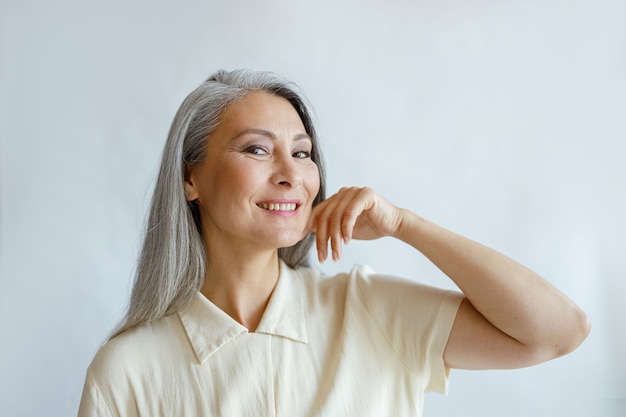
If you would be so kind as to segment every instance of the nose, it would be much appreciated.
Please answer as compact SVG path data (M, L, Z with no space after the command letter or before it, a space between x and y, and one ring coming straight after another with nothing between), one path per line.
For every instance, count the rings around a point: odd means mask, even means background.
M295 187L302 184L303 180L301 169L298 165L298 163L291 155L287 154L287 155L276 156L274 160L271 180L273 184L285 186Z

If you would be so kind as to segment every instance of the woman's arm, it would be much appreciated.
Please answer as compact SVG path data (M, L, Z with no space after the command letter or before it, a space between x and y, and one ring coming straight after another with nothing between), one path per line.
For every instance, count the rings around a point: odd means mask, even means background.
M459 309L444 354L444 361L448 367L471 369L513 368L528 366L566 354L576 348L588 334L590 325L584 313L562 293L541 277L518 263L499 253L438 226L409 211L395 207L368 188L345 188L314 209L308 230L316 232L318 253L321 261L326 260L328 243L330 239L333 259L341 257L341 243L353 239L373 239L384 236L394 236L416 248L456 283L466 297Z

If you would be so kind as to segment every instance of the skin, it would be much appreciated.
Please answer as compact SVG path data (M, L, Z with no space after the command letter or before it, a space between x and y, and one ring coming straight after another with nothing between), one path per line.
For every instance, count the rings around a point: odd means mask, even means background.
M446 367L476 369L513 368L528 366L566 354L576 348L590 332L590 324L585 315L571 300L540 276L502 254L447 230L405 209L397 207L368 188L344 188L311 210L311 205L319 187L319 176L316 165L301 153L303 143L311 146L298 115L286 100L260 92L255 92L228 106L222 115L220 126L208 140L207 159L193 170L186 184L190 201L198 198L210 267L202 292L218 306L249 329L254 330L259 322L278 277L278 248L293 245L309 232L315 233L319 260L340 259L343 245L353 239L369 240L389 236L402 240L423 254L453 280L465 295L454 322L443 356ZM260 208L257 203L278 198L296 198L301 202L295 215L281 216ZM237 143L241 137L264 143L261 155L251 155L248 148Z

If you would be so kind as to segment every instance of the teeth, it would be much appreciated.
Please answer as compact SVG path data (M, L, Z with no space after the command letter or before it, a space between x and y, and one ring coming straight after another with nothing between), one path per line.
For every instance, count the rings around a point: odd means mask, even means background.
M278 211L293 211L297 208L295 203L280 203L282 204L274 203L262 203L257 205L262 208L267 210Z

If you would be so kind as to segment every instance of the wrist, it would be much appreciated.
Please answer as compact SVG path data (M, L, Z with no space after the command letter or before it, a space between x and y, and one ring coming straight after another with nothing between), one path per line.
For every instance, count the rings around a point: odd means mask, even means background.
M410 217L412 213L408 210L402 208L398 208L396 219L396 225L392 234L392 237L405 241L407 234L407 228L409 228L408 224L410 221Z
M398 239L406 243L413 245L417 233L419 233L420 225L424 223L426 220L409 210L405 209L399 209L398 224L393 236Z

